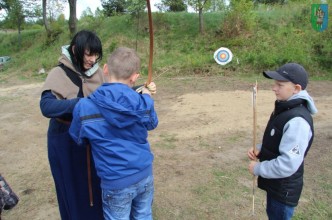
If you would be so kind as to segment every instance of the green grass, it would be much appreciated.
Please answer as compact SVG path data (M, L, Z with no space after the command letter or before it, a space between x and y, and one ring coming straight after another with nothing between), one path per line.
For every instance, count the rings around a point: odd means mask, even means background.
M310 21L310 4L290 3L283 6L266 7L261 5L255 8L243 18L235 21L228 19L227 14L223 12L204 13L204 26L205 32L202 36L198 30L198 13L153 13L154 29L154 61L153 66L156 71L168 68L178 75L203 74L208 70L210 75L224 74L231 70L237 75L245 75L259 72L263 70L275 68L287 62L298 62L305 66L314 80L332 80L332 43L330 39L332 32L330 26L325 32L317 32L312 29ZM0 33L0 54L11 55L14 64L0 73L0 80L6 80L6 75L11 74L15 77L23 75L23 78L40 78L36 73L42 68L49 70L56 65L61 46L70 43L67 22L59 21L55 26L60 34L51 43L47 41L44 27L23 30L21 36L21 42L19 47L17 32ZM92 29L99 35L103 43L104 55L103 64L108 56L117 46L128 46L136 49L142 60L142 73L146 74L148 65L149 39L147 13L141 13L139 18L129 15L118 16L106 18L102 17L85 17L80 19L78 23L78 29ZM214 51L222 46L229 47L234 55L234 60L226 66L218 66L213 58ZM250 21L237 33L227 32L224 25L228 24L232 27L241 24L249 19ZM234 34L229 37L225 34Z
M293 218L295 220L312 220L331 219L332 217L332 212L330 209L330 204L328 204L325 202L324 202L316 200L310 204L306 210L296 211Z
M156 145L157 148L166 149L172 150L176 148L176 143L177 141L176 134L161 134L160 137L160 141L157 141L155 145Z

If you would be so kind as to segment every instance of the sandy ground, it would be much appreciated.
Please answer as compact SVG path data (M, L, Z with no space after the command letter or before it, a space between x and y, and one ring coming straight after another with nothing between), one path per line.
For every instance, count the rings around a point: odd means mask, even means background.
M251 88L249 83L241 83L237 86L237 82L231 81L222 85L218 82L225 81L221 76L214 79L173 79L174 86L170 86L169 82L158 85L158 93L155 97L157 110L160 122L158 128L150 133L150 140L155 156L155 169L156 189L155 202L158 219L218 219L214 217L208 218L209 214L200 215L186 214L186 210L190 211L190 206L200 206L191 192L186 190L198 183L210 185L204 181L210 178L205 171L216 168L225 169L230 169L236 165L241 165L245 171L247 166L246 153L252 142L252 115ZM54 220L60 219L58 212L53 183L48 164L46 144L46 133L49 121L40 114L39 103L41 83L35 83L26 85L4 86L0 87L0 118L1 122L0 133L1 137L0 148L0 171L20 197L19 205L12 210L4 212L2 216L4 220L30 219L39 220L49 219ZM313 148L308 157L308 172L314 174L318 172L327 172L327 176L331 177L331 163L328 158L332 156L329 148L332 137L332 89L331 82L312 82L309 86L308 90L313 96L319 112L314 118L316 131L316 137ZM264 85L258 92L257 101L257 109L258 139L259 141L273 107L274 94ZM250 209L250 195L242 195L248 202L237 201L238 205L231 210L220 212L225 217L219 219L245 219L246 214ZM304 192L308 195L303 197L303 205L299 207L305 209L305 201L310 199L315 193L315 184L310 177L305 177L310 180ZM258 191L257 206L257 219L265 219L263 203L264 197ZM244 171L245 175L237 180L245 187L250 188L251 182L250 176ZM221 201L216 209L226 205L228 201ZM328 165L325 169L320 163L311 163L319 161ZM196 211L205 213L203 209ZM323 194L321 199L326 199Z

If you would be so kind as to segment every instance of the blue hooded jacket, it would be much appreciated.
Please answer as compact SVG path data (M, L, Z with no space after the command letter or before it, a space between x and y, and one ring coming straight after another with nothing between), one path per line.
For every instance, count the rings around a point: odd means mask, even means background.
M73 120L69 131L75 142L81 145L86 145L88 140L90 142L98 176L101 178L101 187L104 189L122 189L136 183L152 174L153 155L148 142L148 131L157 127L158 123L158 118L154 108L154 101L148 94L139 94L128 86L121 83L105 83L87 98L82 98L75 107L73 114Z

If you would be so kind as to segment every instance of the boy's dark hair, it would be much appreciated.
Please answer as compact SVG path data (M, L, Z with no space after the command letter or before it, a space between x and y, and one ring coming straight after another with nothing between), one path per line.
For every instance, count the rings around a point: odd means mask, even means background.
M101 42L99 38L94 32L86 30L82 30L77 33L76 34L73 38L68 49L68 51L71 57L73 63L75 67L80 73L84 73L85 71L84 66L84 62L83 60L85 51L88 50L90 55L94 54L98 55L98 58L96 62L99 62L102 58L103 54L102 50L102 46ZM74 48L74 53L73 50L73 46Z

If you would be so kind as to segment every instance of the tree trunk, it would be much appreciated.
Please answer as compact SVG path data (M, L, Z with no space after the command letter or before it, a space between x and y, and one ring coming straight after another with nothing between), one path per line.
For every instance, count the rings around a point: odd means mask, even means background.
M46 11L47 1L45 0L42 1L43 18L44 25L47 33L48 38L50 35L51 37L51 29L49 23L47 19L47 9Z
M21 22L22 21L18 20L18 48L21 48Z
M70 36L71 38L76 34L77 28L77 24L76 26L77 21L76 12L76 4L77 0L68 0L69 4L70 13L69 18L69 26Z
M203 16L203 8L199 8L199 30L200 34L203 34L204 32Z

